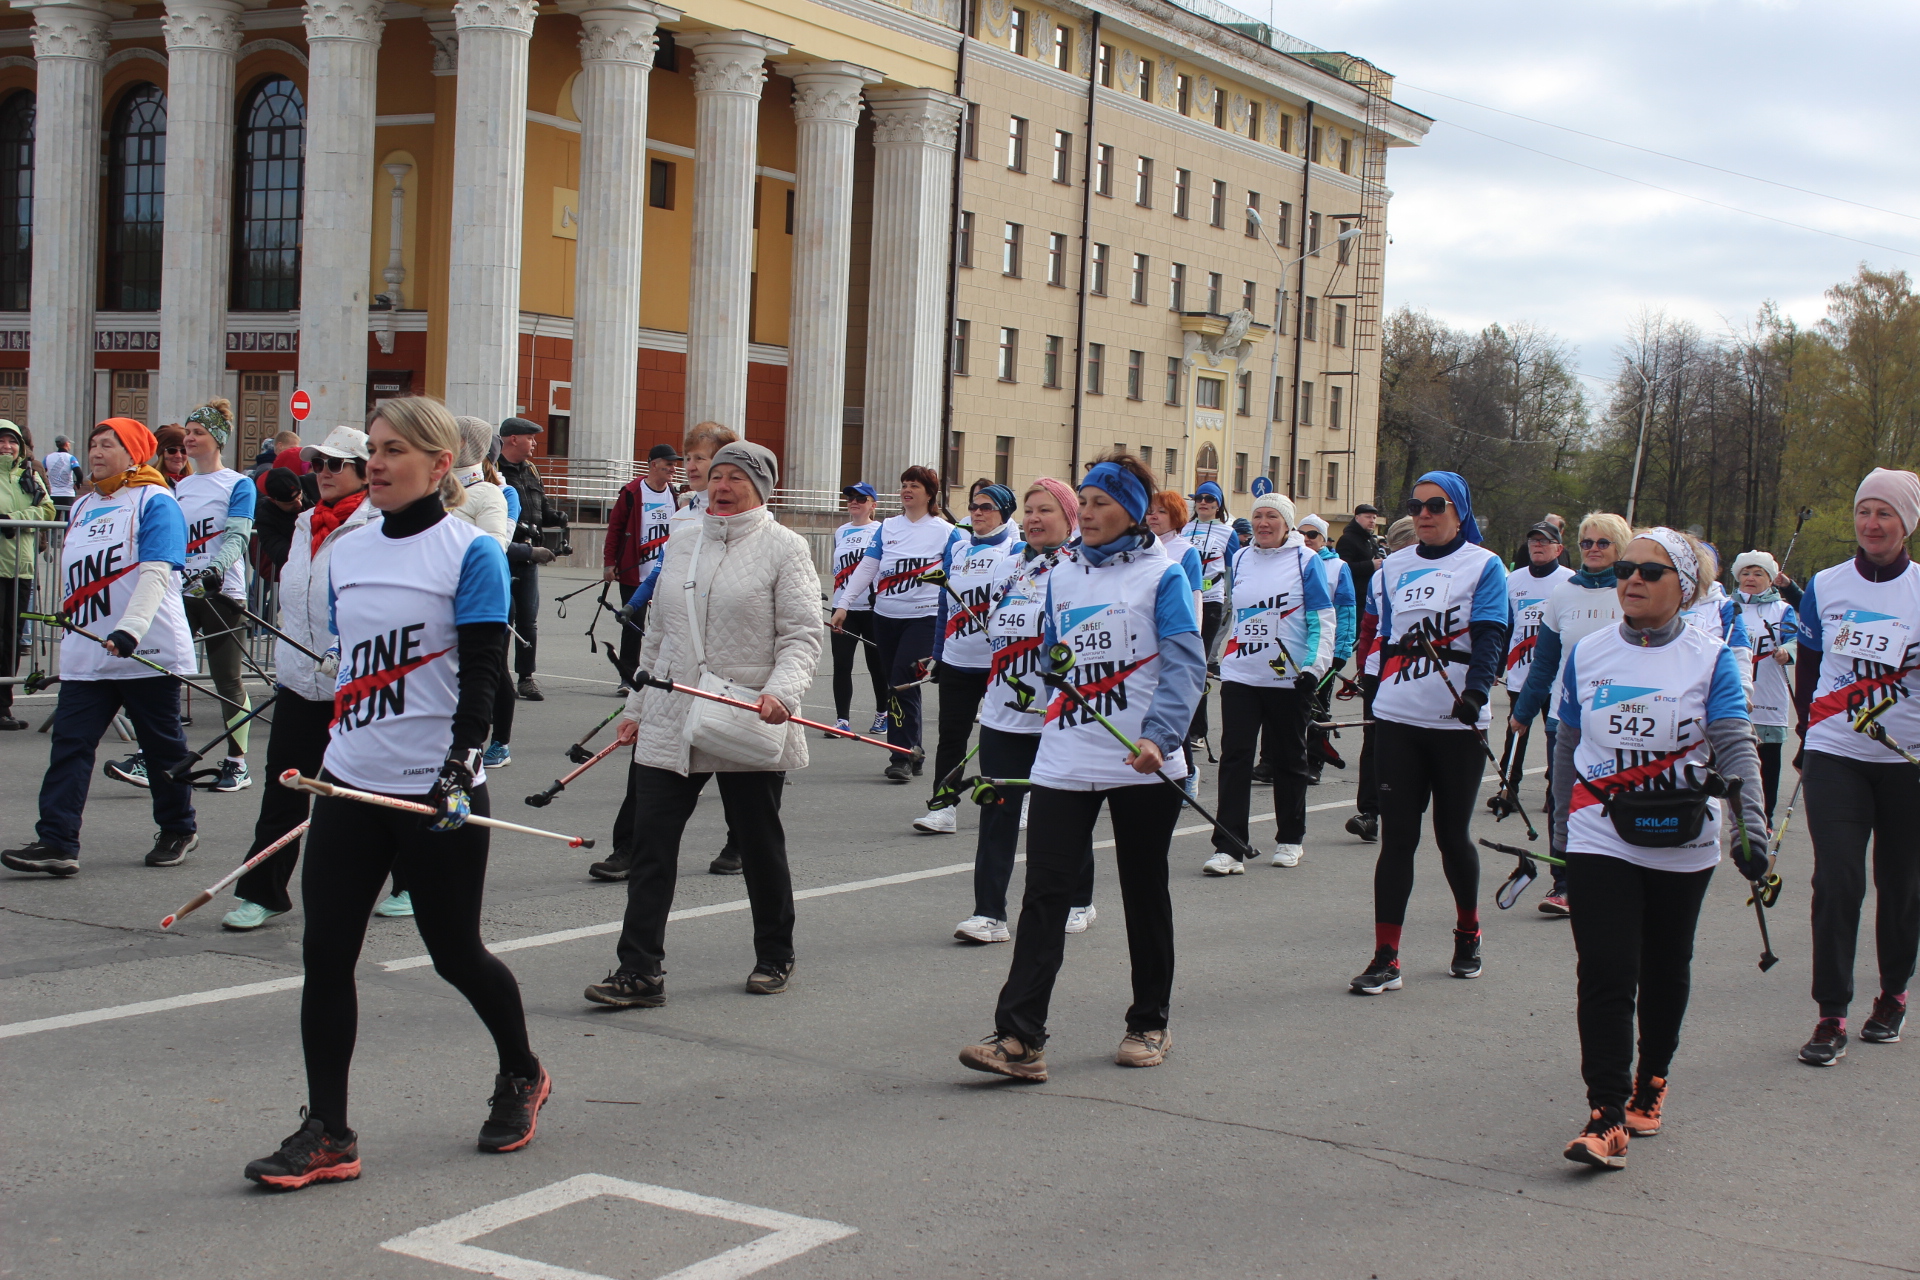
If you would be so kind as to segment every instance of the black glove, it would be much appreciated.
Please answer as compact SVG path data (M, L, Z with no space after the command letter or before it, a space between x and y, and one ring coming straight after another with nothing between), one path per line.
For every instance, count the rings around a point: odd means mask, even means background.
M534 545L530 551L529 562L536 566L548 564L556 558L555 552L542 545Z
M1309 672L1302 670L1296 675L1294 681L1294 687L1301 694L1311 697L1316 691L1320 681Z
M1359 678L1358 683L1361 689L1363 698L1370 703L1375 698L1379 684L1379 676L1369 673L1363 673Z
M112 646L117 654L123 658L131 657L137 648L138 642L133 636L123 630L115 629L106 638L108 644Z
M1804 745L1797 750L1791 762L1791 766L1796 772L1803 771L1804 765L1804 756L1805 754Z
M1335 673L1343 673L1349 659L1343 657L1336 657L1330 669Z
M1764 882L1768 873L1768 859L1763 848L1756 852L1750 844L1745 847L1736 839L1732 853L1733 860L1739 873L1750 882L1760 884Z
M475 770L483 757L479 749L456 750L448 755L426 799L436 809L429 828L435 831L449 831L461 827L469 817L471 806L470 796Z
M208 595L218 594L225 577L223 572L212 567L208 567L186 575L183 585L186 594L194 598L203 598Z
M1471 727L1477 726L1480 714L1487 700L1487 695L1483 692L1469 688L1463 692L1456 698L1451 714L1462 723Z

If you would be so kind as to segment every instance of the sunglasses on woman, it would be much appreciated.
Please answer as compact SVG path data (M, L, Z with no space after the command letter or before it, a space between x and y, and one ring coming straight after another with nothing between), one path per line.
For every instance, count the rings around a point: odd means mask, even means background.
M341 458L324 455L314 461L315 470L324 470L331 473L336 473L354 464L359 460L350 458Z
M1616 560L1613 567L1617 581L1623 581L1637 574L1649 585L1659 583L1668 573L1677 572L1673 566L1652 562L1637 562L1626 560Z
M1436 516L1442 514L1452 504L1445 497L1434 497L1424 500L1410 497L1405 504L1405 513L1409 516L1417 516L1423 511Z
M968 508L969 512L980 514L996 513L998 510L997 506L989 502L990 503L982 503L970 504Z
M1610 539L1602 538L1589 539L1581 538L1578 544L1582 550L1589 550L1610 548L1613 544Z

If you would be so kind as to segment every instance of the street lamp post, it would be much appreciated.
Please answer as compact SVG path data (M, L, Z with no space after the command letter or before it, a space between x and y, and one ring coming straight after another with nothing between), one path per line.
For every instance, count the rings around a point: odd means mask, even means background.
M1279 354L1278 338L1282 331L1282 313L1286 272L1321 251L1317 247L1290 261L1282 260L1280 284L1275 291L1275 319L1272 329L1274 339L1271 346L1266 419L1261 457L1262 466L1272 456L1273 428L1277 406L1277 373ZM1265 231L1264 220L1258 209L1249 206L1245 211L1247 218L1278 259L1281 252ZM1364 234L1364 226L1354 226L1338 234L1331 243L1336 245ZM1294 460L1289 458L1286 492L1292 494ZM1304 269L1300 285L1304 293Z
M1641 479L1645 440L1650 420L1651 396L1653 388L1660 378L1650 378L1636 364L1630 363L1627 367L1640 377L1643 384L1643 391L1638 434L1630 482L1630 489L1625 516L1629 528L1633 527L1636 515L1638 491Z

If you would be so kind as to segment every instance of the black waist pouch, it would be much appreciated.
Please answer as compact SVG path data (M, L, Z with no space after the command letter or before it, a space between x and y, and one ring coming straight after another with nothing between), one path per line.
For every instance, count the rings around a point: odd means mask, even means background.
M1581 777L1579 782L1594 795L1619 836L1630 845L1648 848L1670 848L1691 844L1699 838L1708 815L1708 800L1719 791L1707 788L1644 790L1621 788L1604 791Z

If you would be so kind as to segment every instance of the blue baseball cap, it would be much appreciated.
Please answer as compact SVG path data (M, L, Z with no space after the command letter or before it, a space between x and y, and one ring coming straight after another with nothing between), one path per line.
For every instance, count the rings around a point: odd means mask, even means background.
M873 486L865 482L859 482L844 487L841 491L844 497L851 499L875 500L878 496Z

